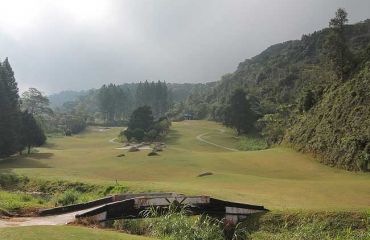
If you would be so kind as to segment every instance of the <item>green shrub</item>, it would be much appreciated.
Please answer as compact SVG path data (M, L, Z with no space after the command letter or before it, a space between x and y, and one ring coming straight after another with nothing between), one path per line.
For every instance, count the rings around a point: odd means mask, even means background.
M57 200L56 201L57 205L61 205L64 206L73 204L77 203L78 199L79 199L80 193L77 191L73 189L69 190L68 190L61 194L57 196Z
M104 197L105 196L111 194L117 194L124 193L129 191L129 188L126 186L120 184L116 184L114 185L110 185L105 188L103 192Z

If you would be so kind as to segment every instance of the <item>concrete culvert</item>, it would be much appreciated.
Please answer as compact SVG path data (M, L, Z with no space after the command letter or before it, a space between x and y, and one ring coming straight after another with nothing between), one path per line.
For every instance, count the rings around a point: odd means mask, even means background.
M196 177L200 177L212 175L214 174L211 172L205 172L200 174Z

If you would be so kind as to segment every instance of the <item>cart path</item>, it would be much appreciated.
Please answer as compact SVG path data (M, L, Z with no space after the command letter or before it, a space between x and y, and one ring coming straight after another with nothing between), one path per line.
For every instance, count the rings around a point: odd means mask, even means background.
M205 132L207 133L203 133L197 136L196 135L196 139L200 141L217 147L227 150L237 152L235 151L239 151L238 149L230 148L228 148L228 147L217 144L204 139L203 137L211 133L212 132ZM223 129L217 129L222 133L226 131Z
M0 218L0 228L11 227L29 226L46 225L64 225L70 223L74 221L77 214L81 214L94 209L98 207L95 207L91 208L78 211L57 215L46 216L28 217L16 217L4 218Z

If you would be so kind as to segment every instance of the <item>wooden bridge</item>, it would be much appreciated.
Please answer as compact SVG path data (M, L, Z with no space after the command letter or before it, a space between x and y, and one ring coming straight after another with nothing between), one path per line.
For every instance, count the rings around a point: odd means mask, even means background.
M141 218L143 217L142 212L152 207L154 207L159 210L166 210L171 204L175 204L178 206L186 206L189 214L193 215L206 214L213 217L224 218L230 223L236 224L238 222L246 218L248 215L259 212L264 212L269 211L262 206L239 203L216 199L209 196L189 196L181 194L171 193L142 193L138 194L129 194L117 195L87 203L74 205L58 208L44 210L39 213L42 215L56 214L58 212L65 212L91 208L92 209L76 215L76 219L89 218L104 225L106 221L121 219L130 219Z

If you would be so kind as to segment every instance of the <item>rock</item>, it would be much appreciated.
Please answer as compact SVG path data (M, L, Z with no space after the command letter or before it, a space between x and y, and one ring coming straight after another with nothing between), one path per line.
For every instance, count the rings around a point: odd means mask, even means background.
M117 157L124 157L126 155L122 153L122 154L117 155Z
M157 145L153 148L153 152L158 152L163 151L162 147L158 145Z
M128 152L136 152L140 150L136 147L134 146L130 148L129 147Z
M200 177L212 175L214 174L211 172L205 172L200 174L196 177Z

